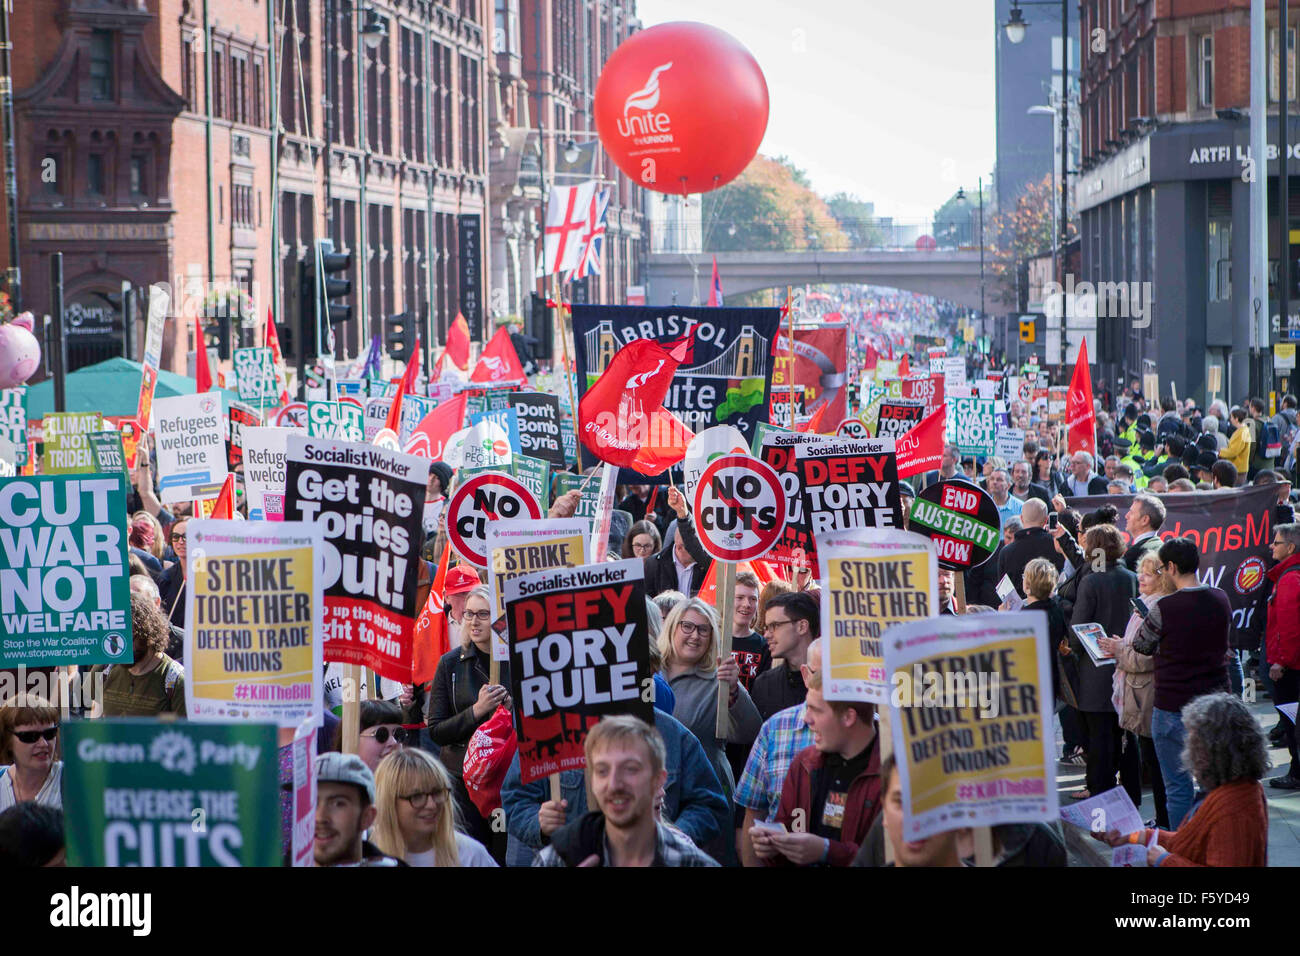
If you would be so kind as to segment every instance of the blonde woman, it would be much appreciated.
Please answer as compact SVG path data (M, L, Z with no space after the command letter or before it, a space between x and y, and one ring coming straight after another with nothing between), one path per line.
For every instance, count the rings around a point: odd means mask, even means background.
M1117 658L1113 701L1119 714L1121 728L1137 735L1139 751L1135 754L1125 752L1121 760L1120 779L1136 805L1141 803L1141 771L1144 766L1150 777L1158 827L1168 829L1170 824L1164 785L1152 737L1151 720L1155 694L1153 657L1139 653L1131 646L1145 616L1135 610L1130 618L1123 638L1105 637L1097 639L1101 650ZM1164 569L1156 552L1144 552L1138 563L1137 573L1139 600L1147 610L1163 596L1175 592L1176 585Z
M698 597L677 604L668 617L658 638L663 672L675 697L673 716L690 730L700 742L730 801L735 786L733 774L725 753L725 743L731 743L750 748L762 723L759 712L739 680L739 666L733 658L718 662L719 627L714 610ZM719 681L727 685L729 694L728 727L725 740L717 736L717 706Z
M376 775L376 819L371 835L372 842L386 854L402 860L412 867L493 867L497 865L483 845L459 830L455 803L452 796L453 782L451 775L431 754L417 747L392 752L379 763Z

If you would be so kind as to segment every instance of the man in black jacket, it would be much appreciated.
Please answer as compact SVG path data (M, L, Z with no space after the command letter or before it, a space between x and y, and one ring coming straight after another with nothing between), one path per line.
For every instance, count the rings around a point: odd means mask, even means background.
M1067 497L1089 495L1107 495L1107 480L1093 471L1094 459L1088 451L1078 450L1070 457L1070 471L1064 482L1066 489L1064 493Z
M1009 493L1023 502L1031 498L1037 498L1046 504L1050 501L1051 496L1048 489L1031 481L1031 466L1028 461L1018 460L1012 464L1010 471L1012 483Z
M1046 529L1047 519L1047 506L1035 498L1026 501L1020 516L1022 529L1016 533L1013 541L1001 549L997 558L998 581L1004 574L1008 576L1020 597L1025 598L1022 582L1025 567L1035 558L1045 558L1053 564L1059 573L1062 569L1064 562L1062 555L1056 550L1053 539Z
M1141 493L1134 497L1125 516L1125 529L1130 537L1129 545L1122 558L1123 564L1136 574L1138 570L1138 563L1147 551L1158 552L1163 543L1157 533L1163 523L1166 513L1165 505L1160 499L1151 494Z
M666 590L677 590L691 598L698 594L711 560L700 544L687 509L685 498L677 488L670 488L668 495L669 506L676 514L676 533L672 542L660 552L645 559L644 570L647 592L652 597Z
M820 607L816 599L805 592L786 592L774 596L766 606L764 614L764 632L772 658L782 658L782 665L772 667L754 680L751 691L753 701L764 721L783 709L805 702L806 686L800 668L806 661L809 646L820 634Z

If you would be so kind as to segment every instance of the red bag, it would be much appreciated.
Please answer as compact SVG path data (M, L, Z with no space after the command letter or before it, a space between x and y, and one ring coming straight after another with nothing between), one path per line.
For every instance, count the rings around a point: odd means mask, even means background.
M500 789L518 746L510 711L499 704L495 711L475 732L469 740L463 765L463 779L470 798L485 819L501 806Z

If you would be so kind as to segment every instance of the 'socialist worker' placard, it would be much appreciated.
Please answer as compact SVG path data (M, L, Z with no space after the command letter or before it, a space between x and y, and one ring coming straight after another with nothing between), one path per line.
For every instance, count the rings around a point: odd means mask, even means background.
M420 609L416 607L422 515L430 462L424 458L384 450L372 445L311 438L295 434L287 442L285 518L318 524L323 534L325 626L324 660L367 666L392 681L411 682L413 628Z
M511 687L518 717L517 728L521 776L524 783L567 770L583 769L586 732L604 716L628 712L651 724L653 720L653 679L650 667L642 561L633 559L569 569L553 569L510 579L505 584L506 612L509 624Z
M222 520L193 520L187 527L187 556L191 566L186 589L187 609L185 643L187 713L192 720L272 722L283 728L297 728L306 718L321 723L321 701L323 597L317 557L323 550L323 537L319 526L303 522L234 522Z
M900 772L906 840L918 840L955 828L1013 823L1048 822L1058 817L1051 717L1053 710L1046 617L1036 612L1004 613L939 617L893 626L883 636L886 669L891 678L892 738Z
M893 438L862 440L827 439L813 444L797 446L796 457L802 484L803 510L810 520L814 539L826 533L866 527L902 528L901 498Z
M281 857L279 789L276 730L269 724L220 724L132 719L64 722L61 727L65 793L78 795L64 804L68 866L206 867L279 866Z
M829 700L849 700L888 703L889 693L881 636L885 629L897 623L928 618L937 614L937 564L929 540L921 535L899 530L863 529L849 532L835 532L818 539L817 554L820 566L824 696Z
M131 663L133 651L127 560L125 477L121 472L107 475L15 477L0 481L0 668Z

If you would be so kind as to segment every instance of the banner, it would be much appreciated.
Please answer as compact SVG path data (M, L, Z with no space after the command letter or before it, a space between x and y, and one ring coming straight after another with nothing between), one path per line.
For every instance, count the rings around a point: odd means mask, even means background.
M249 520L281 521L284 517L284 489L288 437L296 430L274 427L250 427L243 430L243 473Z
M493 408L479 412L467 414L467 426L478 426L488 422L495 425L505 434L510 454L522 453L519 416L515 408L508 406L498 408Z
M813 540L813 529L804 502L802 474L796 460L796 449L805 445L829 440L825 436L783 431L767 425L761 425L757 437L761 442L759 458L778 474L786 496L786 519L782 534L769 554L769 560L794 567L814 568L815 546Z
M220 395L213 393L196 393L157 400L155 404L155 430L157 457L157 470L161 502L169 503L214 497L218 493L228 470Z
M693 433L717 424L733 424L749 439L767 415L773 371L773 340L779 330L780 310L773 308L752 309L689 307L574 306L573 317L579 399L602 374L617 351L637 338L651 338L668 347L687 336L693 336L693 354L680 365L662 405ZM650 483L666 483L666 477L650 479ZM630 480L625 472L621 480Z
M270 724L223 724L135 719L103 720L66 721L60 726L64 756L63 779L67 793L79 795L64 805L67 864L74 867L115 867L280 866L281 854L277 731Z
M227 443L227 457L229 470L233 472L243 463L245 437L246 429L262 425L261 415L257 410L237 402L230 402L228 414L229 439Z
M104 422L101 412L78 412L74 413L48 413L42 421L41 439L43 446L42 473L50 475L88 473L94 468L94 459L86 435L104 430Z
M516 392L509 395L510 408L516 413L519 445L519 451L524 454L541 459L561 469L566 465L560 427L560 409L558 396L534 392Z
M1266 624L1266 600L1269 592L1264 574L1272 564L1270 544L1273 534L1273 508L1278 493L1275 486L1248 487L1190 494L1160 494L1167 511L1157 535L1163 540L1183 536L1191 538L1202 551L1197 575L1200 583L1225 591L1232 609L1234 647L1255 647ZM1114 505L1124 516L1134 496L1086 496L1066 498L1068 505L1084 515L1105 503ZM1129 537L1123 528L1119 529L1128 547Z
M964 571L983 564L991 558L1001 542L1001 516L991 494L968 480L952 479L939 481L926 486L913 502L909 518L909 529L930 538L941 567L957 571Z
M240 400L264 407L278 405L279 385L272 350L268 347L234 349L231 360L237 377L237 387Z
M886 704L889 700L889 685L885 669L881 636L885 629L897 623L935 616L938 612L936 560L928 538L904 530L862 529L819 536L817 553L821 586L821 633L823 649L823 692L827 700L855 700Z
M995 435L994 403L993 399L949 397L947 401L948 441L957 445L960 455L987 457L994 453Z
M629 713L653 725L653 677L650 665L642 560L630 560L543 571L510 579L505 584L506 617L509 624L511 693L516 707L520 770L524 784L566 770L582 770L585 765L584 744L587 731L604 716Z
M942 462L946 413L946 407L941 405L935 412L928 416L916 427L896 440L895 449L897 466L900 479L906 479L925 472L938 469Z
M323 531L325 628L324 660L366 666L394 681L411 682L413 631L420 608L416 606L423 504L428 482L429 460L360 444L316 439L296 434L288 437L284 512L286 520L318 523Z
M149 290L148 313L142 363L142 375L135 418L143 430L150 430L153 401L161 358L165 323L169 308L170 294L159 285L150 285Z
M499 660L509 660L509 650L504 634L506 628L504 598L506 582L516 577L547 569L563 567L574 568L588 563L586 556L587 524L581 518L540 520L522 519L504 519L488 523L485 546L489 559L489 582L494 594L493 639L493 658Z
M351 442L361 442L365 440L364 412L362 408L350 402L332 401L312 401L307 403L308 411L308 421L307 432L310 437Z
M127 483L122 471L90 477L35 476L0 479L0 629L0 668L131 663L133 650L125 525Z
M825 404L829 406L822 421L840 422L847 416L847 350L848 326L844 323L825 323L813 328L799 327L794 328L794 360L791 364L789 335L780 336L776 344L776 360L772 384L775 389L793 386L796 390L796 415L810 416ZM787 410L783 413L788 418L788 392L783 393ZM778 401L774 396L771 400L774 408Z
M294 729L307 719L320 726L323 623L323 603L320 555L324 540L320 524L301 522L256 523L193 519L187 526L187 558L191 564L185 589L186 615L184 652L186 709L190 720L267 722Z
M1052 716L1054 712L1046 616L1038 612L1003 612L968 616L943 616L896 625L884 634L885 665L891 681L892 738L902 786L904 832L917 841L959 827L1052 821L1059 816Z
M899 482L892 438L861 441L833 439L813 444L800 445L796 450L796 461L802 484L803 506L815 538L828 532L862 528L903 528Z
M455 433L449 437L443 450L442 461L454 468L477 469L498 469L510 464L513 454L508 434L498 422L486 419Z
M14 388L0 389L0 438L5 438L15 446L16 452L15 465L27 465L27 419L25 407L26 386L19 386Z
M926 407L924 400L918 399L887 398L880 403L874 438L898 439L917 426L925 416Z

